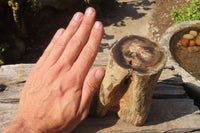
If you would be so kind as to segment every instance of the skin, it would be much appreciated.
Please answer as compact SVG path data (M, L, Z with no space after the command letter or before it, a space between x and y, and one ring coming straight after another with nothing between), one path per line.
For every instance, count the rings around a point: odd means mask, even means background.
M90 69L94 61L98 51L102 37L103 31L103 26L101 22L95 21L96 11L92 8L88 8L84 14L79 12L75 14L66 29L59 29L54 36L52 40L31 72L23 89L20 100L18 112L16 117L13 121L4 131L4 133L48 133L63 132L67 133L72 131L87 115L89 111L91 101L104 76L105 72L104 68L95 68L89 72Z

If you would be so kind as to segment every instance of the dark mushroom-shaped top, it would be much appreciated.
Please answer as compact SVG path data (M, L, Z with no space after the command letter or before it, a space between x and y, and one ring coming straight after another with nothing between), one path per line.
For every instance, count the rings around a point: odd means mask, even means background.
M141 37L133 35L130 36L127 36L123 38L113 47L112 51L114 60L122 67L136 72L139 74L143 74L156 73L158 69L164 66L166 59L165 54L157 44L153 42L148 39Z

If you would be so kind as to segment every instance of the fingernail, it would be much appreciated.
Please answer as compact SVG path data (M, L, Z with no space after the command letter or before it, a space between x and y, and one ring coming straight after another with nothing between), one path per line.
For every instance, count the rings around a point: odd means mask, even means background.
M57 30L56 34L59 36L65 31L63 28L61 28Z
M90 7L86 9L85 15L88 16L92 16L94 14L95 10L92 8Z
M63 33L65 30L62 28L60 28L60 30L59 28L55 34L55 38L59 38Z
M94 28L99 29L103 28L102 27L102 23L100 21L96 21L94 27Z
M74 20L76 21L80 21L82 17L82 14L78 12L78 14L77 12L74 16Z
M104 78L105 70L97 70L95 74L95 78L98 80L102 80L103 76Z

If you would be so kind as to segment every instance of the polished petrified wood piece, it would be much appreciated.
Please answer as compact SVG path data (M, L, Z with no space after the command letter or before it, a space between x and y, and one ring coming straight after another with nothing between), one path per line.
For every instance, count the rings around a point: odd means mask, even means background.
M103 80L100 88L99 97L100 101L97 109L97 113L99 116L103 116L110 112L117 112L118 110L118 115L120 119L138 126L144 123L148 115L150 109L153 92L156 85L158 79L165 64L166 60L165 54L160 48L157 44L145 38L137 36L127 36L120 40L111 50L105 76Z

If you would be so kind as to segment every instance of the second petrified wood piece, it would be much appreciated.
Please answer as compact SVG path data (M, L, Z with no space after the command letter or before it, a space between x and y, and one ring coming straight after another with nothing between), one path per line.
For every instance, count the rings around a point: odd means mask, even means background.
M138 126L143 124L147 118L150 109L152 96L158 79L165 64L166 58L165 54L157 44L145 38L137 36L127 36L120 40L111 50L105 76L101 84L99 96L100 102L98 106L97 113L99 116L103 116L109 112L114 111L114 112L118 111L118 115L121 120L131 123Z

